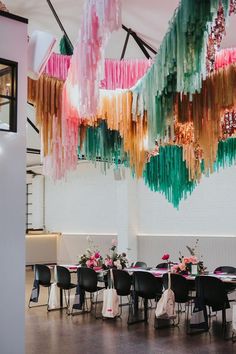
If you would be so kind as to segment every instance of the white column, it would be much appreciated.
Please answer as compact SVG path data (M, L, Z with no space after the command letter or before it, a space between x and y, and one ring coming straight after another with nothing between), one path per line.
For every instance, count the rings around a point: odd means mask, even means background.
M131 178L128 171L126 169L126 178L116 182L117 188L117 221L118 243L118 252L126 252L130 261L131 262L136 261L137 257L137 185L136 181Z

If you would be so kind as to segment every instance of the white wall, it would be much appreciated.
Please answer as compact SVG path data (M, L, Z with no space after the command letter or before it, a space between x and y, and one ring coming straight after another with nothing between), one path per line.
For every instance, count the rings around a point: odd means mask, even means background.
M196 238L200 238L199 250L203 257L208 269L211 270L220 265L231 265L236 266L236 255L235 251L236 241L236 220L235 216L236 204L236 167L231 167L208 177L204 177L201 182L187 199L181 202L178 211L160 194L151 192L141 180L138 185L139 205L138 218L138 255L150 265L155 265L161 262L162 255L166 252L170 253L173 261L178 261L179 251L183 254L189 255L185 245L194 245Z
M181 201L179 210L175 209L161 194L152 192L146 187L142 181L139 182L138 190L139 200L139 224L138 229L140 234L157 235L236 235L236 220L235 216L236 204L236 167L231 167L220 172L212 174L211 176L202 178L201 182L195 189L191 195L185 200Z
M106 175L102 174L100 170L101 165L98 163L96 168L92 163L84 162L80 162L76 171L69 174L66 182L54 182L46 177L46 199L45 203L46 207L45 213L46 217L46 230L60 232L63 234L58 238L58 263L73 263L78 261L78 256L84 252L89 245L85 238L90 235L103 254L108 253L112 239L119 238L119 249L127 252L127 248L131 248L129 237L129 230L130 224L134 224L129 216L129 200L127 184L133 181L129 179L115 181L113 168L107 170ZM136 241L135 246L132 250L136 252Z
M0 131L0 187L1 191L0 206L0 223L1 227L0 244L1 255L0 258L0 277L2 284L0 294L0 354L24 354L24 290L25 226L25 147L26 97L27 29L26 24L0 16L0 57L18 62L18 124L17 133L9 133Z
M207 178L205 177L189 197L180 203L179 211L175 209L161 194L152 192L144 184L142 180L138 181L132 179L128 170L126 170L126 178L120 181L115 181L112 168L104 176L100 171L100 164L95 168L91 163L80 163L76 172L70 174L66 182L53 183L47 179L46 186L46 226L49 231L63 232L58 244L58 261L62 263L75 262L80 254L87 248L86 235L93 235L95 241L103 250L108 249L111 239L117 236L119 251L127 251L131 260L139 259L145 260L150 265L155 265L160 262L164 252L170 252L173 260L178 260L179 251L187 255L186 245L193 245L197 237L200 237L200 250L209 269L213 268L222 263L236 265L236 258L233 246L235 244L236 226L235 212L236 208L236 187L235 180L236 168L233 167L214 174Z
M50 231L59 231L63 233L117 233L117 220L116 216L117 212L116 197L116 182L114 179L112 169L107 171L106 177L99 170L99 164L97 170L93 165L86 162L80 162L77 170L69 175L66 181L60 181L55 183L47 178L46 181L46 212L46 228Z

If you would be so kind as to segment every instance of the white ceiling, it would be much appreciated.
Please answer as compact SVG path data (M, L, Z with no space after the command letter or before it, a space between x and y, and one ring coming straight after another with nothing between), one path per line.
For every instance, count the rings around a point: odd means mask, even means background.
M141 34L153 47L158 48L168 28L168 23L180 1L176 0L122 0L122 23L128 27ZM3 0L10 12L25 17L29 19L29 35L36 29L47 31L55 35L59 41L62 36L62 33L48 5L46 0ZM52 3L73 44L75 45L83 11L84 0L51 0ZM106 57L113 58L119 58L121 54L126 35L125 31L121 29L117 32L113 33L106 50ZM232 47L236 46L235 32L236 30L236 15L232 15L226 30L227 34L222 43L222 47ZM126 53L126 58L134 58L143 57L142 52L132 38L130 38ZM27 146L37 148L40 146L40 142L35 132L28 125L28 141ZM30 155L28 158L28 164L39 163L39 157ZM28 116L34 121L34 115L31 108L29 108Z
M173 14L175 9L180 1L176 0L122 0L122 20L123 24L144 35L147 39L154 47L158 48L168 27L168 23ZM62 35L61 31L56 22L46 0L4 0L4 1L10 12L20 15L29 19L29 34L36 29L48 31L54 34L59 40ZM51 1L73 44L75 43L77 36L83 11L84 0L51 0ZM113 34L107 49L107 57L115 58L119 58L121 53L126 34L123 29ZM236 45L235 35L236 25L236 16L231 16L230 25L227 30L227 36L223 43L222 47L230 47ZM142 53L132 38L128 45L126 57L141 57Z

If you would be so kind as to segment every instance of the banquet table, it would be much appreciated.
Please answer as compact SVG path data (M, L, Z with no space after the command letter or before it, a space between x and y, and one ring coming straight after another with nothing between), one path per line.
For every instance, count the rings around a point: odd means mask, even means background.
M126 268L125 270L130 274L132 274L137 271L148 272L152 274L156 277L161 277L166 273L168 272L168 269L163 268L157 269L158 268L145 269L136 267L134 268ZM221 280L226 283L231 283L236 284L236 274L229 274L221 272L214 273L212 272L208 272L201 275L204 276L212 276L217 278ZM181 274L188 280L195 280L196 276L198 276L199 275L185 274Z
M132 267L134 268L127 268L123 270L127 271L131 276L134 272L147 272L152 274L156 277L162 277L164 274L168 272L168 269L161 268L157 269L158 268L145 269L137 267ZM60 309L64 308L63 307L63 293L62 289L60 289L59 294L59 307L55 305L57 304L56 285L57 281L56 280L56 267L54 270L54 282L52 285L53 289L50 303L52 304L51 309L55 308ZM234 284L236 285L236 275L234 274L228 274L220 272L215 273L217 274L212 273L208 272L210 273L204 274L204 276L213 276L221 280L225 283L229 283ZM66 267L70 272L71 273L77 273L77 271L80 266L81 265L67 264L63 264L60 266ZM101 282L101 280L107 272L107 271L100 268L98 268L94 270L98 273L98 278ZM188 280L192 282L190 283L194 283L196 276L197 275L186 274L188 275L182 275Z

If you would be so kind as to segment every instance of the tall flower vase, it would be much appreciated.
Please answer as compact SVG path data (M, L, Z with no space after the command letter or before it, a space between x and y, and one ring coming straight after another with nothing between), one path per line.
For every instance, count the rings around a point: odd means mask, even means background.
M191 275L198 275L198 264L191 264Z

